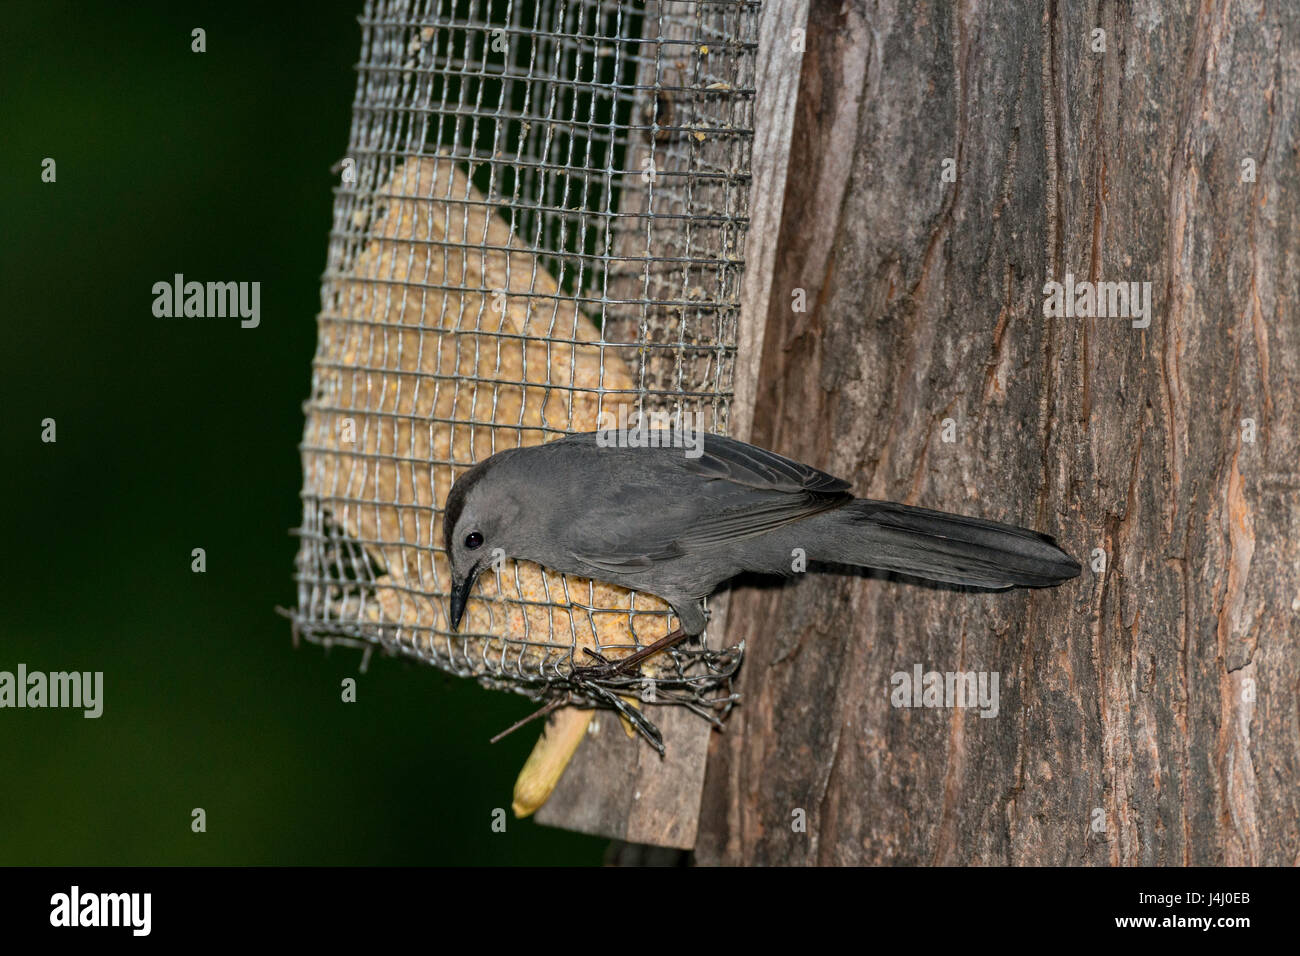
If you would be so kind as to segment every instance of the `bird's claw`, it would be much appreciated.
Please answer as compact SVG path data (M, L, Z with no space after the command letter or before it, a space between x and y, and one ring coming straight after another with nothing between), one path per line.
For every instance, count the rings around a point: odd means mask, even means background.
M570 680L577 683L585 683L609 680L614 677L635 676L639 673L639 666L634 663L630 669L620 661L609 661L601 656L602 663L597 665L583 665L575 666L571 672Z
M574 665L570 675L570 681L577 683L587 683L609 679L615 677L641 677L640 665L643 660L669 649L687 637L680 628L665 637L622 658L610 661L591 648L584 648L585 652L600 661L600 665Z

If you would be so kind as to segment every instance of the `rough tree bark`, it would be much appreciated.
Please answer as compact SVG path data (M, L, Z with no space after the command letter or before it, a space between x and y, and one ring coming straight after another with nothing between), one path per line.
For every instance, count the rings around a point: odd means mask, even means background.
M813 0L781 231L752 440L852 479L859 494L1007 520L1051 533L1086 566L1080 579L1052 591L963 594L862 575L810 576L785 587L739 590L730 607L730 635L749 638L741 710L712 742L696 858L705 863L1294 864L1300 861L1300 227L1299 92L1300 7L1288 2L916 4ZM1074 279L1152 283L1151 324L1142 330L1126 319L1044 317L1044 284ZM924 670L998 672L1000 713L891 706L891 674ZM792 311L793 289L807 290L807 312ZM945 158L955 159L956 182L941 181ZM1093 549L1105 551L1105 571L1093 570ZM806 811L807 833L795 831L796 809ZM943 441L944 420L955 423L955 442Z

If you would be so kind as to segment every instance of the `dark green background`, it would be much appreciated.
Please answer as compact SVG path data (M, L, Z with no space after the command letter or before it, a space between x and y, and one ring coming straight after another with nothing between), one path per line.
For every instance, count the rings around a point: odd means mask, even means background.
M360 0L274 7L261 3L9 4L0 48L2 225L4 512L0 669L104 671L104 716L94 721L69 710L0 710L0 864L570 863L600 861L606 842L510 819L505 835L490 830L492 809L509 806L513 781L537 734L532 728L492 746L487 738L530 710L530 702L425 668L378 657L361 676L358 652L291 645L289 625L273 609L294 602L292 528L299 523L301 403L307 397L337 160L346 152L360 38ZM180 272L193 279L261 282L261 326L243 331L237 319L164 320L152 316L152 285ZM341 703L340 681L357 677L359 702ZM207 53L190 53L190 30L207 30ZM57 160L57 184L40 182L41 160ZM40 422L57 419L57 444L41 443ZM195 546L207 549L207 573L189 570ZM207 811L207 833L190 832L194 807Z

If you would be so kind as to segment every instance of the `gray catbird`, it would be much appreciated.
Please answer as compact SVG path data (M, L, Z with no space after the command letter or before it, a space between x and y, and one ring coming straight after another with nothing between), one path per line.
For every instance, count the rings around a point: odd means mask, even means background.
M476 577L491 564L493 553L658 596L671 605L682 626L671 635L620 661L580 669L587 678L619 673L685 637L702 633L707 621L700 601L740 572L791 575L797 554L810 561L881 569L929 580L991 589L1052 586L1079 575L1081 567L1049 537L1014 526L881 501L854 498L846 481L736 439L709 434L693 450L673 432L647 431L645 447L612 446L597 433L576 434L547 444L502 451L475 465L455 482L445 505L444 539L451 566L451 624L457 629Z

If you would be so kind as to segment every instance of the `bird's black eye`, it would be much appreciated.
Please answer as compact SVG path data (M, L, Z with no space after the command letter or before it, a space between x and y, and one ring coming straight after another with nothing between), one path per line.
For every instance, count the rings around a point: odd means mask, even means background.
M483 537L480 532L474 531L469 534L465 539L464 543L467 548L472 550L480 547L483 543Z

